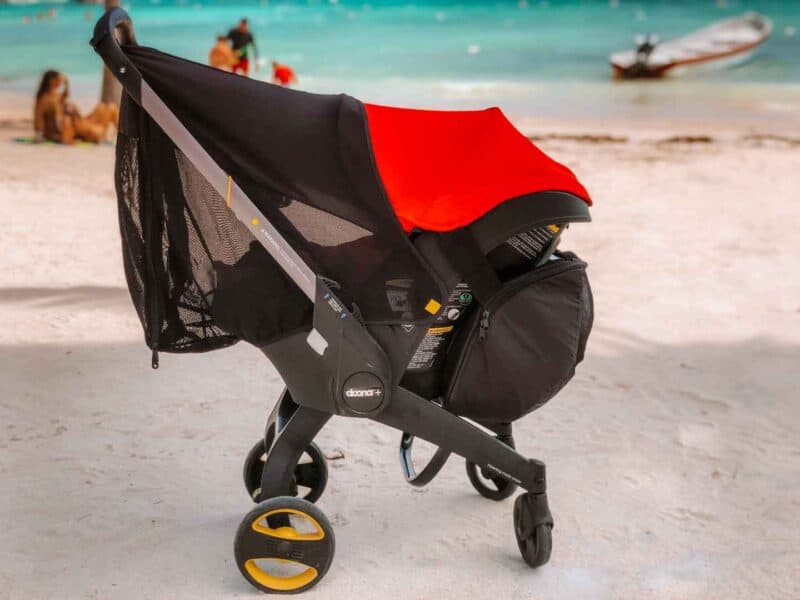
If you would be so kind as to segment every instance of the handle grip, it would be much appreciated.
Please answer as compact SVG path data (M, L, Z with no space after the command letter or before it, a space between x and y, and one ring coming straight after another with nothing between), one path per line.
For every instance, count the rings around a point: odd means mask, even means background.
M121 84L125 90L137 103L141 103L141 74L132 62L123 51L121 45L137 45L134 33L132 21L126 11L118 6L108 10L97 22L95 26L93 36L90 42L95 51L99 54L110 71Z

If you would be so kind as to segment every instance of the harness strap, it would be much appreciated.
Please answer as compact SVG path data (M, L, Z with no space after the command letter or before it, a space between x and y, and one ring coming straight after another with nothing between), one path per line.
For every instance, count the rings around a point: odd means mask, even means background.
M502 288L502 283L478 244L472 233L467 228L461 228L453 231L439 234L442 248L453 266L470 286L473 294L483 305Z

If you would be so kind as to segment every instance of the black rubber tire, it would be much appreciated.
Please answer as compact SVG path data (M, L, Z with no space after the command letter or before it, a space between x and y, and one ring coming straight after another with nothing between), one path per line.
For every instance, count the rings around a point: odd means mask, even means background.
M537 525L531 534L526 537L521 530L521 518L522 502L520 501L521 495L514 504L514 525L515 535L520 553L525 562L532 568L536 568L542 566L548 562L550 558L552 550L552 525L545 523Z
M295 469L296 473L291 492L296 496L298 492L298 481L302 482L300 486L309 489L302 498L310 502L316 502L321 496L326 486L328 478L328 471L325 457L320 449L315 443L311 442L305 452L311 460L303 462L303 456ZM266 458L265 440L261 439L252 447L245 460L243 470L243 477L246 490L254 502L262 501L260 490L262 476Z
M310 458L310 461L303 461L303 456L295 468L295 476L292 491L296 496L298 492L298 484L308 490L303 497L303 499L314 504L322 495L328 482L328 471L326 458L319 447L312 441L304 453Z
M514 494L518 488L517 484L502 476L487 477L485 471L468 460L465 462L466 472L469 480L478 493L485 497L494 501L501 501L508 498ZM512 448L515 448L513 438L496 436L496 437Z
M303 499L289 496L279 496L259 503L245 515L237 530L234 542L234 555L237 566L245 579L257 589L263 592L283 594L304 592L317 584L326 574L332 563L335 552L335 536L332 528L324 513L314 504ZM259 574L267 572L256 563L250 564L250 570L255 566L255 573L249 571L247 563L252 559L284 559L291 556L296 563L316 569L316 574L310 582L299 581L297 586L292 585L275 587L264 577L259 581ZM288 514L298 512L316 522L323 535L319 540L315 540L318 561L303 562L303 541L298 542L294 536L280 535L280 528L292 527ZM275 513L268 520L268 525L273 531L268 535L254 529L253 523L260 520L266 513ZM289 545L285 548L281 548L281 544ZM310 547L304 550L310 552Z
M258 502L260 498L260 494L261 478L265 462L266 454L265 442L263 438L257 441L248 453L244 462L243 471L243 481L248 494L254 502Z

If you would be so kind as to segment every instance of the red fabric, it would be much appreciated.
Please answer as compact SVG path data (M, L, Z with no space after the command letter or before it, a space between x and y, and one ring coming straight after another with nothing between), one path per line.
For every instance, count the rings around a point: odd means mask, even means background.
M577 195L591 205L589 194L569 169L548 157L516 129L498 108L475 111L430 111L388 107L366 104L367 119L377 167L391 203L404 229L409 232L413 227L433 231L449 231L470 224L506 200L541 191L562 191Z
M296 77L295 73L288 65L276 64L273 68L273 79L284 86L288 86Z
M242 58L240 57L238 62L232 66L232 73L241 73L248 76L249 70L249 60L246 58Z

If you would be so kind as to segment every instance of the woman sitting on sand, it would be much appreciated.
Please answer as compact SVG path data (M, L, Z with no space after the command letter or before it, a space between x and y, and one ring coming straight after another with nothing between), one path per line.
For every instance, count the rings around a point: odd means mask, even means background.
M73 144L77 139L98 144L106 140L110 126L118 127L118 108L113 104L100 102L90 114L84 117L80 115L75 106L68 102L69 91L68 80L61 72L49 70L43 74L36 96L34 115L34 128L38 139L67 144Z

